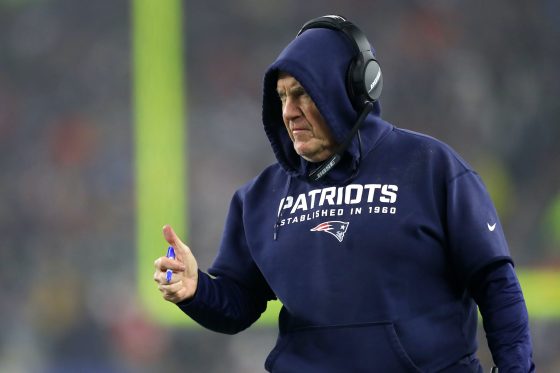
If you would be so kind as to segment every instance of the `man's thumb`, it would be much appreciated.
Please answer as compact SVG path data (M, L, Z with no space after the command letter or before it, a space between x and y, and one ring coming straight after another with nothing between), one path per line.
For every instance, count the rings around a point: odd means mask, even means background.
M174 231L172 227L169 225L165 225L163 228L163 234L166 241L176 249L181 248L179 249L185 251L185 246L186 246L180 239Z
M197 268L198 268L196 260L193 255L189 247L183 243L174 231L170 225L165 225L163 228L163 234L167 242L175 249L176 259L180 262L184 264L187 268L188 273L196 275Z

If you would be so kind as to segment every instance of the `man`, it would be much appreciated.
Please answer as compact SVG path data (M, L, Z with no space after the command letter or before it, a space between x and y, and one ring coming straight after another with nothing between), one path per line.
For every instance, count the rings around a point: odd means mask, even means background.
M478 302L492 355L501 372L526 372L534 370L526 309L498 217L480 178L451 148L433 138L394 127L380 118L381 72L365 36L355 26L339 16L327 16L309 21L269 68L264 79L263 124L278 162L236 192L230 206L220 251L208 274L200 271L190 250L167 225L163 236L177 251L177 262L164 257L156 259L154 277L165 299L175 303L188 315L207 328L224 333L236 333L250 326L264 312L268 300L278 298L282 303L277 344L264 363L267 371L279 372L482 372L476 353L477 306ZM168 268L174 272L169 282L165 279Z

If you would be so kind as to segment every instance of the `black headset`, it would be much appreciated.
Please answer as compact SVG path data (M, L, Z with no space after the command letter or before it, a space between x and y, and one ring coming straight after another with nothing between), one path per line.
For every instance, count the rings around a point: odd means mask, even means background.
M374 102L378 100L381 94L383 82L380 66L372 53L370 44L365 35L359 28L352 23L341 16L337 15L328 15L316 18L305 23L296 36L298 36L308 29L319 28L325 28L340 31L349 38L352 44L356 54L351 63L348 70L347 75L346 85L349 97L356 110L361 110L366 102Z
M353 106L360 114L356 122L342 143L338 146L333 155L308 175L309 180L317 181L329 172L340 160L367 116L373 109L373 103L379 99L382 90L383 82L380 66L372 53L370 44L363 32L355 25L339 15L328 15L316 18L305 23L298 33L296 38L306 30L316 28L325 28L340 31L351 41L356 54L348 69L346 83L347 92Z

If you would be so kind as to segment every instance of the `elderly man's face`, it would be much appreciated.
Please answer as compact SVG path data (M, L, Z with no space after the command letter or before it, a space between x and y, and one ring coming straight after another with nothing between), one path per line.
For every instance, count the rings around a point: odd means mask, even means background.
M295 151L302 157L311 162L319 162L324 160L334 153L336 144L332 134L324 119L309 95L297 80L290 75L284 73L280 73L277 83L277 91L282 103L282 117L287 130L290 137L293 142Z

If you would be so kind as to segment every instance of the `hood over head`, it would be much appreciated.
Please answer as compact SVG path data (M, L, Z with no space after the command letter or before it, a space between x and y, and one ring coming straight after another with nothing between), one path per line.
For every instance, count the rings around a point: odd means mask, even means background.
M347 72L355 54L354 47L345 34L339 31L323 28L314 28L305 31L291 42L281 53L273 64L266 71L264 79L263 106L262 118L265 130L279 164L292 176L305 176L316 166L306 161L296 153L283 121L281 103L276 90L279 72L284 72L294 77L305 89L323 116L337 143L342 143L360 114L353 106L348 95L346 86ZM391 126L381 120L379 102L375 102L373 112L368 115L360 130L362 142L362 156L372 149L375 143ZM356 137L346 151L342 162L334 168L344 168L353 173L358 166L360 158L360 151Z

